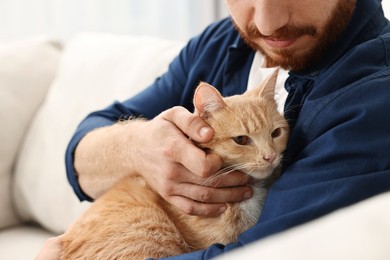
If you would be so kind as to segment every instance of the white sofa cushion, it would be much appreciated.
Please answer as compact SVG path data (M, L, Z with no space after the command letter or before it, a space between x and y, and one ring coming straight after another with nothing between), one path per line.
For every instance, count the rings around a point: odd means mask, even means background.
M18 222L13 208L11 198L11 172L13 169L18 150L25 135L26 130L33 116L42 102L51 83L55 75L60 56L60 46L57 42L46 39L40 38L14 42L1 43L0 48L0 119L1 125L0 140L0 229Z
M319 219L253 243L218 258L220 260L251 259L295 260L310 259L320 260L341 259L368 260L366 259L385 260L390 259L390 249L389 245L390 237L390 192L387 192L353 205L334 212Z
M30 225L18 225L13 227L1 230L0 235L0 259L18 260L22 260L33 259L38 253L47 239L55 235L39 227Z
M64 162L64 155L67 144L80 121L90 112L107 106L115 100L122 100L138 92L166 70L169 63L178 52L182 44L178 42L174 42L150 37L137 37L103 34L81 34L67 43L65 48L56 79L51 88L45 101L32 125L22 149L20 158L17 165L14 187L15 202L18 211L24 220L31 220L39 223L55 233L62 233L67 227L88 205L82 206L68 184L66 178Z

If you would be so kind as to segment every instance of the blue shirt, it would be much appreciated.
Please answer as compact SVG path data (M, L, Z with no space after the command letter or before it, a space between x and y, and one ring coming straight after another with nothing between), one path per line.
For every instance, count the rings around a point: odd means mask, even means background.
M265 237L320 217L338 209L390 190L390 23L384 16L379 0L357 0L357 5L350 23L338 42L329 50L321 63L304 73L290 73L289 84L305 86L299 114L291 131L288 146L285 153L284 172L269 190L262 213L257 225L240 235L237 242L226 245L214 245L207 249L168 259L207 259ZM69 144L66 154L67 177L80 200L89 199L81 190L76 177L73 165L73 154L78 142L88 132L98 127L114 124L119 118L128 115L139 115L151 119L164 110L179 104L193 111L192 99L194 90L199 81L206 81L218 88L224 96L243 93L246 89L250 67L255 53L241 39L228 18L210 26L200 35L192 39L170 65L168 72L160 77L148 88L139 94L122 103L117 102L105 109L90 114L79 126Z

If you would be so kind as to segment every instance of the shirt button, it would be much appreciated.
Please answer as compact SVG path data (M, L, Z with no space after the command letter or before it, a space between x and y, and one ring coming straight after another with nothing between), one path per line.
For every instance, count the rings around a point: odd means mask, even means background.
M313 77L318 75L319 73L319 71L315 71L309 74L312 76L313 76Z

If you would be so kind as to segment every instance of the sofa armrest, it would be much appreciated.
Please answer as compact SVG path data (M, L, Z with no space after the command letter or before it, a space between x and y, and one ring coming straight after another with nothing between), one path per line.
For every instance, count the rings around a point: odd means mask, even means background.
M11 198L11 190L12 172L20 146L30 123L35 113L45 97L48 89L55 76L60 57L61 49L59 42L42 37L16 42L8 42L0 44L0 120L1 124L0 141L0 228L6 227L16 223L19 221L14 211Z
M32 123L20 153L16 167L13 191L17 211L24 221L33 221L56 233L62 233L77 216L88 207L89 203L80 203L76 197L66 179L64 156L67 144L79 123L86 115L94 110L103 108L111 104L115 100L124 100L140 91L149 84L157 77L167 70L168 65L181 48L182 43L151 37L131 36L97 33L85 33L72 38L65 46L56 78L51 87L47 97Z

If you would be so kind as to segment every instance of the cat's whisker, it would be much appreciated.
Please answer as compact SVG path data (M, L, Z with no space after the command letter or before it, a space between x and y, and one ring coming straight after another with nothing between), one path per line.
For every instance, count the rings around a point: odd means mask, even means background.
M204 181L205 186L211 186L213 182L215 187L217 184L218 186L219 182L223 179L223 177L229 174L235 170L230 170L228 171L220 171L215 174L212 176L211 176Z
M240 180L240 182L243 181L244 182L248 181L251 177L249 174L245 174L245 176L244 174Z
M284 112L290 112L290 111L300 107L303 105L298 104L293 106L292 106L285 110Z
M221 169L215 174L209 177L200 185L205 186L211 186L218 187L218 186L222 180L223 177L235 171L240 171L245 170L246 174L241 178L251 178L250 174L247 173L249 169L249 173L253 172L260 165L257 163L241 163L239 164L234 164ZM242 179L238 182L240 182L244 179Z
M154 189L142 175L126 177L106 192L103 198L95 202L75 225L64 234L62 252L64 259L86 258L91 259L111 259L119 257L129 259L159 258L171 255L176 255L209 247L216 243L223 244L234 243L239 235L256 223L260 215L267 189L278 176L268 176L271 169L270 163L264 163L262 154L269 153L270 143L274 144L272 152L278 155L285 149L288 137L288 124L278 110L274 98L278 69L258 87L244 94L224 98L217 89L204 82L200 83L195 92L193 104L196 112L214 131L213 139L206 143L198 143L192 140L196 146L208 153L213 152L221 158L222 163L230 164L211 176L201 179L199 189L195 189L199 196L200 202L208 202L209 191L230 186L228 190L241 189L242 185L253 184L254 201L232 203L222 216L213 218L199 216L195 218L187 213L196 213L199 207L181 208L171 205L172 201L166 201L167 198ZM118 124L125 124L131 121L132 116L122 116ZM299 105L288 108L287 113L300 109ZM262 187L257 182L264 177L266 186ZM275 127L283 129L279 134ZM244 173L237 175L237 170ZM276 164L280 160L272 160Z

